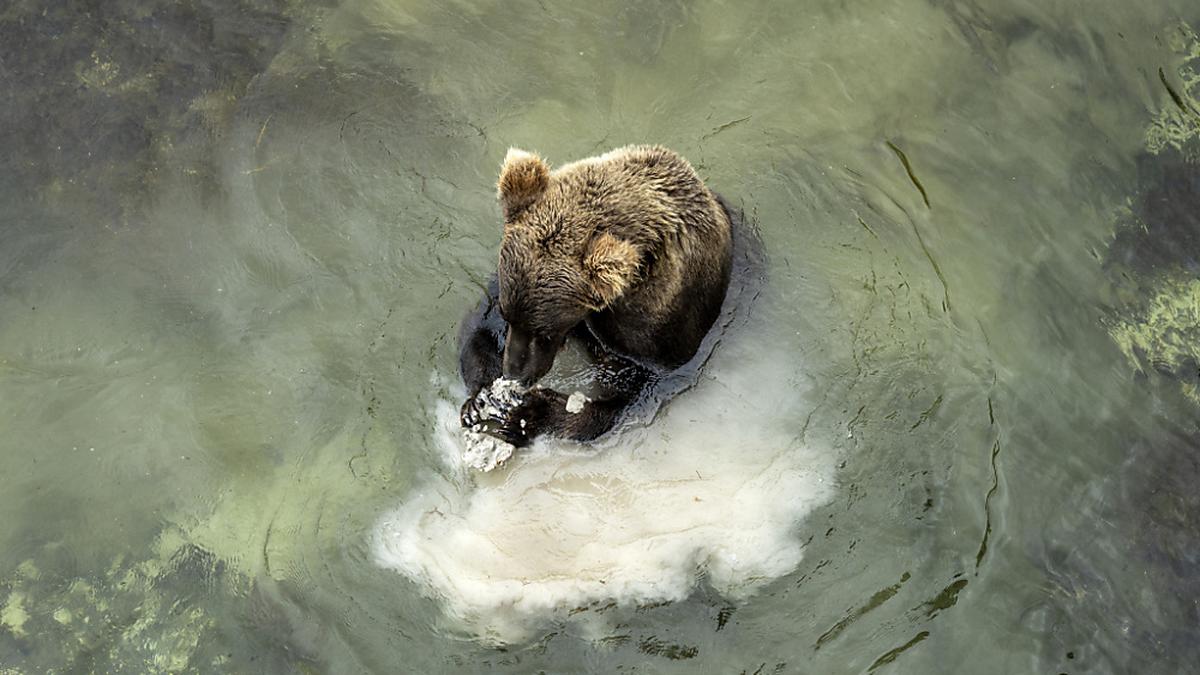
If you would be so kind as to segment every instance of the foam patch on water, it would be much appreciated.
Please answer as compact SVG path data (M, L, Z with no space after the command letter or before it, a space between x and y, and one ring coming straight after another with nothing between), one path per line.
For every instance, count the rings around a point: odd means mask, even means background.
M435 440L447 469L417 487L402 506L381 520L374 537L377 563L406 575L444 603L448 615L463 630L489 642L520 642L548 621L566 618L571 609L605 601L627 606L685 599L702 580L731 600L744 599L762 585L797 568L803 554L798 528L800 520L832 495L833 453L801 444L797 435L811 406L787 379L789 357L748 364L725 352L722 366L670 402L651 425L628 428L596 447L550 439L518 452L503 468L488 474L471 473L462 462L463 443L454 400L437 402Z

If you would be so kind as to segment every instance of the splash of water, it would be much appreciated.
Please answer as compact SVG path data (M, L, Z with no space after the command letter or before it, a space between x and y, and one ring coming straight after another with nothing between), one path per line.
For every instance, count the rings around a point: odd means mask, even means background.
M793 571L802 559L803 545L797 534L798 521L831 496L834 456L801 442L798 434L807 404L778 356L743 354L723 348L697 384L674 399L651 425L625 428L597 447L544 439L515 456L504 469L488 474L471 473L462 462L463 443L454 402L438 401L434 436L447 470L427 477L399 508L382 518L375 533L374 550L378 564L397 570L443 601L447 615L458 628L488 642L509 643L527 639L541 624L566 617L570 609L600 602L629 606L685 599L702 580L733 601L744 599L767 582Z

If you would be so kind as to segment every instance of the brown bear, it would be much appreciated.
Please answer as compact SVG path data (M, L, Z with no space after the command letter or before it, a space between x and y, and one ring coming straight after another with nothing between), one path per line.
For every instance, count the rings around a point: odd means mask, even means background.
M552 170L538 155L510 148L501 169L497 190L505 221L497 271L481 304L465 319L460 332L460 368L470 396L461 413L464 427L482 429L518 447L545 433L578 440L592 440L610 429L649 383L693 359L720 312L730 282L734 228L727 205L709 190L686 160L662 146L629 146ZM568 337L580 338L597 364L597 378L606 393L577 412L568 411L566 395L548 388L530 388L515 406L499 412L476 395L503 374L529 388L546 374Z

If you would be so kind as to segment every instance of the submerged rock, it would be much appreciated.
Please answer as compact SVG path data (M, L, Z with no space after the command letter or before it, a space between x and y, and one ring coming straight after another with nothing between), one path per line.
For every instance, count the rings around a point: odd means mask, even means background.
M1165 32L1167 45L1181 58L1177 67L1158 72L1163 88L1161 111L1146 128L1146 151L1138 160L1138 184L1116 228L1105 264L1116 291L1116 303L1106 320L1108 333L1137 372L1155 372L1179 380L1184 394L1200 406L1200 190L1200 36L1185 23Z
M1200 406L1200 392L1197 388L1197 380L1200 375L1197 365L1200 361L1200 278L1179 274L1171 274L1158 279L1147 299L1138 306L1131 307L1128 315L1114 320L1108 328L1110 335L1127 358L1140 371L1152 370L1180 379L1184 394Z

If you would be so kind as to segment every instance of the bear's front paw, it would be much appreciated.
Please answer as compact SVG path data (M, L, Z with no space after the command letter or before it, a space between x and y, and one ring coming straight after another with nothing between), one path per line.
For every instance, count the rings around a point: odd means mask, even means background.
M534 389L527 392L519 403L499 416L484 421L482 430L518 447L525 446L539 435L549 430L551 418L555 411L564 407L565 397L551 389Z
M522 401L525 389L515 380L501 377L481 389L464 403L460 410L460 422L464 428L479 431L478 425L483 425L488 419L500 419L506 416L511 409Z
M482 410L482 405L477 397L471 397L466 400L460 409L460 420L461 426L465 429L471 430L483 421L484 417Z
M482 424L490 419L502 417L509 407L501 407L491 398L489 390L485 389L478 394L468 399L460 409L460 422L465 429L473 429L478 425Z
M477 399L468 399L460 411L460 421L464 429L479 433L487 434L518 447L527 444L529 440L519 427L519 423L514 425L512 420L507 415L498 413L495 409L480 404Z

